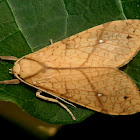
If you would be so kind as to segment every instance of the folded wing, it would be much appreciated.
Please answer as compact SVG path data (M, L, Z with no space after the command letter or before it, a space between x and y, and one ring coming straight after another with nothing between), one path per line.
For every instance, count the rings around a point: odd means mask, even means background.
M72 67L120 67L126 64L136 55L140 48L140 20L122 20L118 21L115 21L103 24L92 28L72 36L68 38L53 44L27 56L27 58L28 58L39 61L44 64L44 62L47 67L61 68Z
M44 89L47 93L61 97L70 101L93 110L109 114L118 115L123 115L132 114L137 112L140 111L140 99L139 92L135 84L125 73L114 68L105 68L101 67L99 68L90 68L68 69L56 69L50 70L51 72L51 77L49 77L49 71L47 71L26 79L26 82L33 84L37 87Z

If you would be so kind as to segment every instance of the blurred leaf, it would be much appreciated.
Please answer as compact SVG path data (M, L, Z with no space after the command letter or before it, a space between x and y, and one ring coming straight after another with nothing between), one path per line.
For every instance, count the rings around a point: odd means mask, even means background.
M27 54L49 45L49 40L51 39L55 42L63 39L79 32L103 23L115 20L118 20L130 18L139 18L140 14L139 6L139 2L136 0L131 1L127 0L122 1L120 0L112 0L108 1L104 0L29 0L11 0L3 1L5 0L0 0L0 12L3 14L0 14L0 55L12 55L20 58L21 57ZM13 102L20 106L24 110L33 116L49 123L58 124L66 124L79 122L83 120L94 113L93 111L80 107L75 108L70 106L68 106L75 116L77 120L73 121L68 113L62 108L59 105L48 102L46 102L36 98L35 95L36 90L24 84L18 85L0 85L0 100ZM128 64L125 70L135 81L140 88L140 77L138 77L140 69L140 63L139 59L140 55L139 53L135 58L130 64ZM12 79L13 77L8 73L10 68L13 66L13 62L0 61L0 80Z

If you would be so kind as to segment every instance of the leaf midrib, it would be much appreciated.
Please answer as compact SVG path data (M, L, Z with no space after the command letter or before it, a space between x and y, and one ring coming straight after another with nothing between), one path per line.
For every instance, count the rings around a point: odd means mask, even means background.
M7 2L7 6L8 5L12 15L13 15L13 16L15 23L17 26L19 30L22 34L24 38L25 39L27 44L31 50L32 53L33 51L33 50L28 41L24 35L24 34L18 23L18 22L15 17L15 15L9 2L7 1L9 0L4 0Z

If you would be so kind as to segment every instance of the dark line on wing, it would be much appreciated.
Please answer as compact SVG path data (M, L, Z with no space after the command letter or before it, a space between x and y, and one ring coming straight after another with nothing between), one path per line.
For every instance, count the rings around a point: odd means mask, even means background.
M82 66L76 67L69 67L59 68L51 67L47 66L40 62L33 59L27 58L23 58L26 59L31 60L36 62L40 64L40 65L46 69L51 69L60 70L73 69L83 69L96 68L94 69L99 68L114 68L112 67L80 67Z
M32 77L37 75L38 73L40 73L40 72L46 72L46 70L49 70L49 69L54 69L54 70L71 70L74 69L74 70L79 70L79 71L83 69L89 69L89 68L93 68L96 69L96 68L111 68L111 67L73 67L72 69L71 67L65 67L65 68L53 68L53 67L49 67L43 64L44 64L36 60L30 58L23 58L29 60L37 62L40 65L43 67L42 69L38 71L38 72L32 75L24 78L24 80L26 80ZM85 74L84 74L85 75ZM86 76L85 77L86 77ZM89 82L90 82L90 81Z

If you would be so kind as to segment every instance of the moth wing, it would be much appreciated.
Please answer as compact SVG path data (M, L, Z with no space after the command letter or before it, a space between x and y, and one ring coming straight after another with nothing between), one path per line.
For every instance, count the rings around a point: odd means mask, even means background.
M140 20L118 20L120 21L115 21L103 24L92 28L72 36L68 38L53 44L34 53L27 56L27 58L30 58L39 61L49 67L65 68L66 67L120 67L126 64L136 55L139 50L140 46Z
M41 88L46 91L46 92L51 94L62 98L90 109L104 113L115 115L123 115L132 114L137 112L140 111L140 99L139 92L135 84L125 73L114 68L105 68L101 67L103 68L94 68L72 69L63 69L53 70L52 74L49 78L49 71L45 73L33 77L26 79L26 82L33 84L37 87Z

